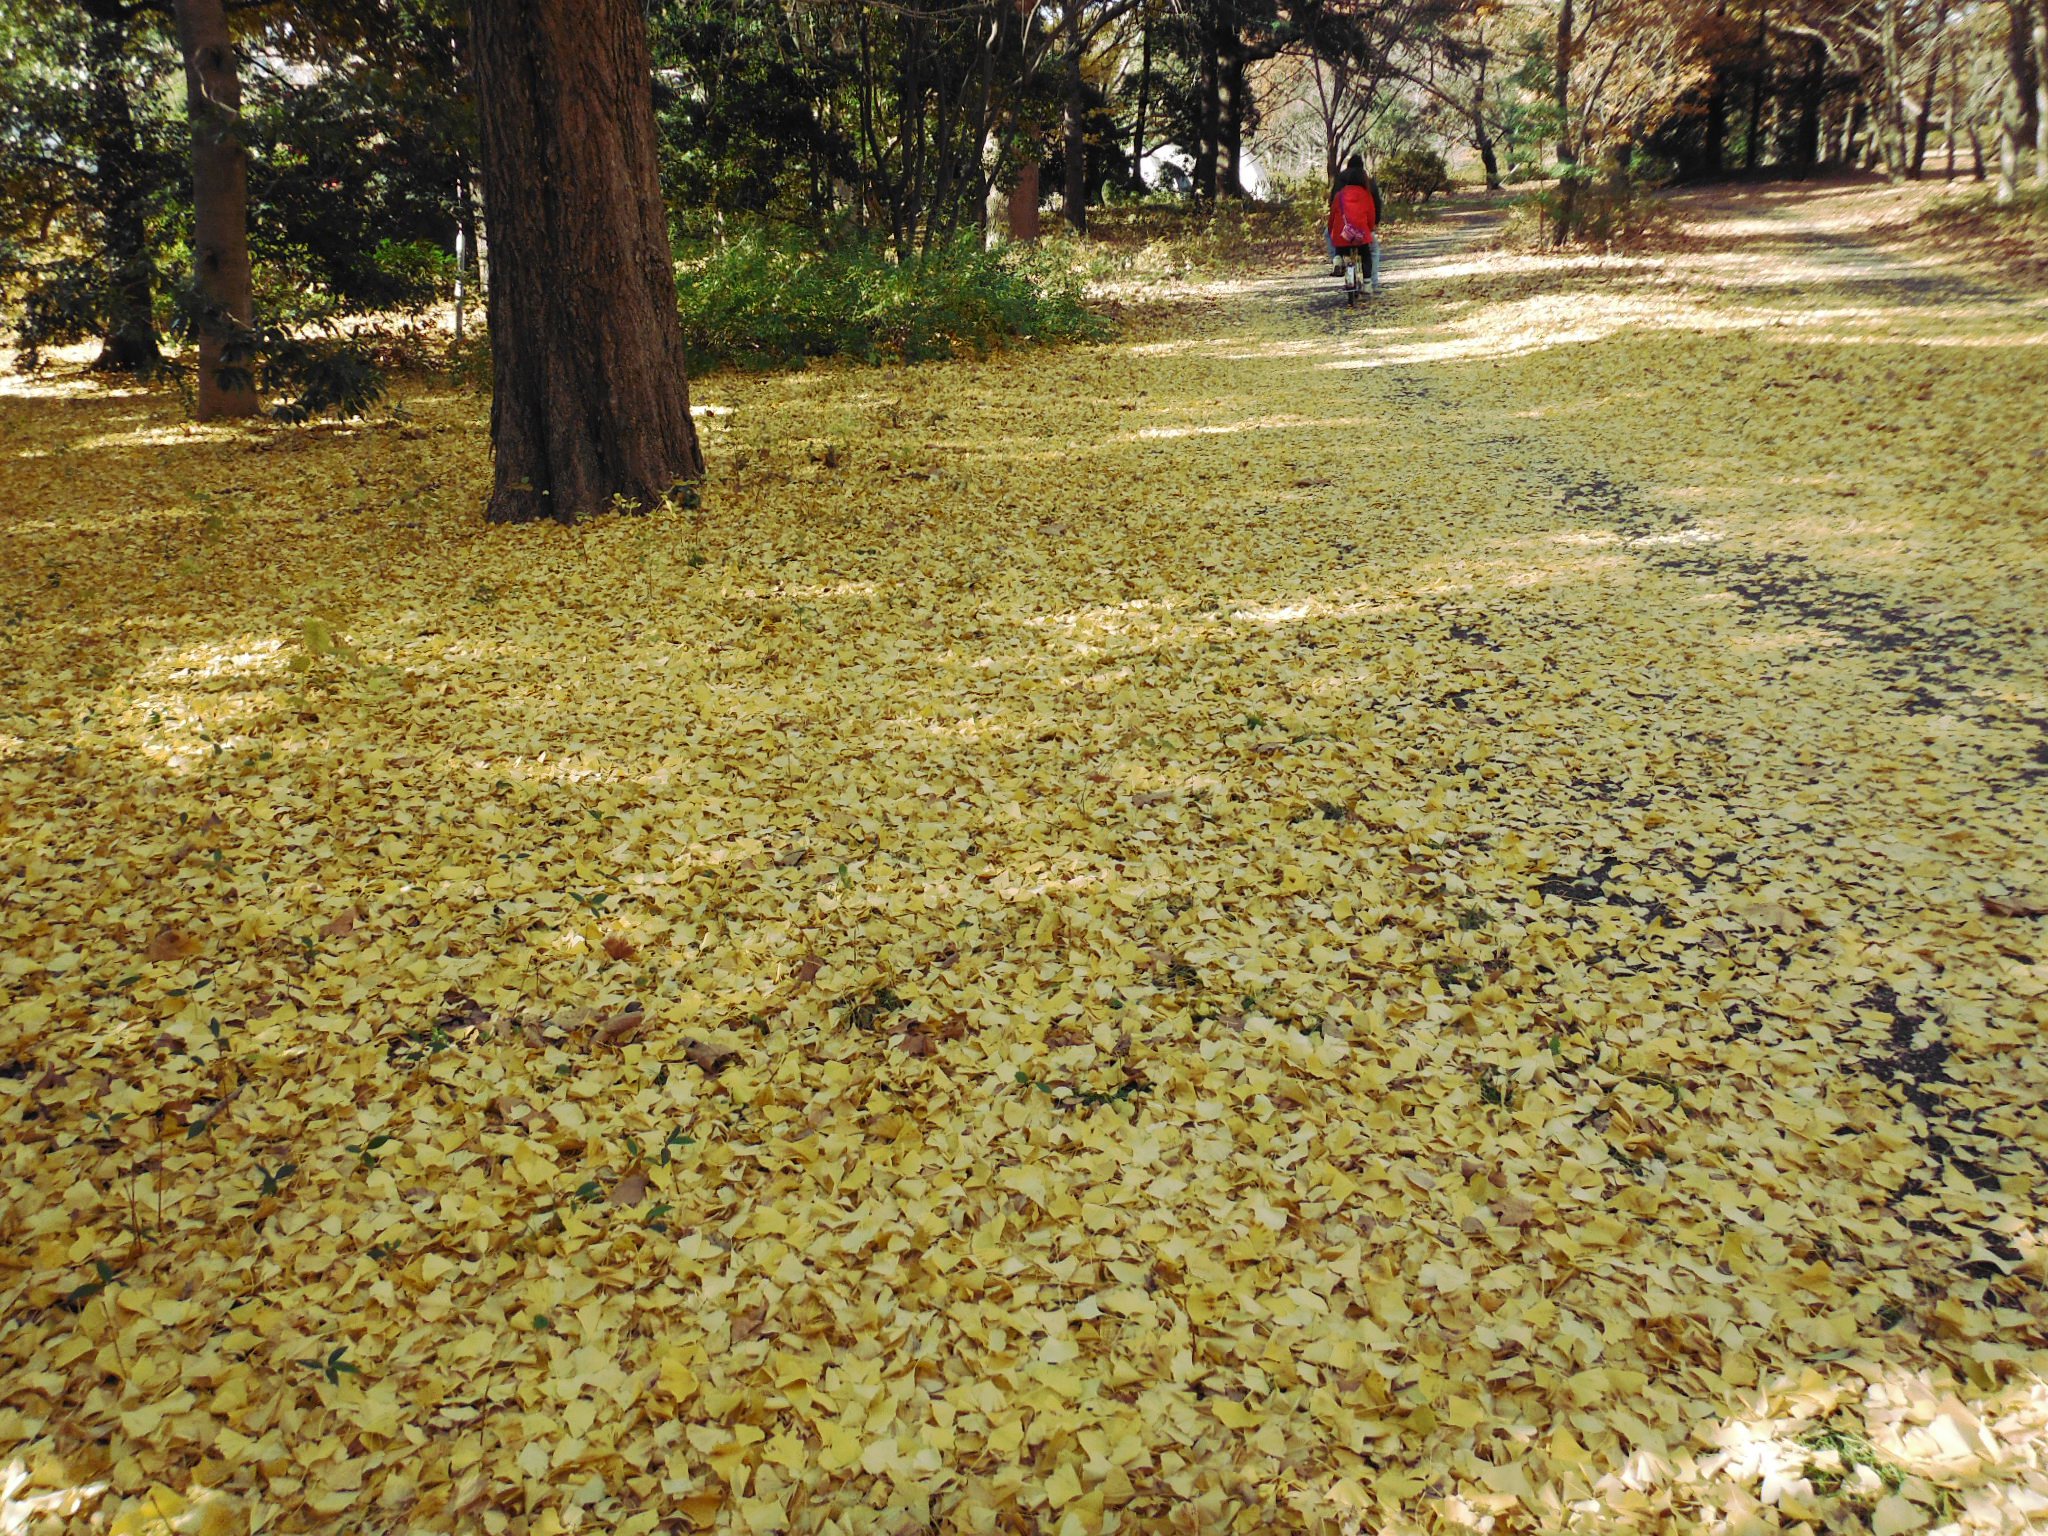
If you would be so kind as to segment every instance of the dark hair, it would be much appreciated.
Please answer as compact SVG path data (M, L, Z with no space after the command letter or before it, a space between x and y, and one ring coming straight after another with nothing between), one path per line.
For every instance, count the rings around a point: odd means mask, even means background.
M1336 186L1340 189L1351 186L1370 188L1370 181L1361 155L1353 154L1348 160L1336 179Z
M1347 176L1356 176L1362 178L1365 174L1365 165L1361 154L1354 153L1347 161L1344 168Z

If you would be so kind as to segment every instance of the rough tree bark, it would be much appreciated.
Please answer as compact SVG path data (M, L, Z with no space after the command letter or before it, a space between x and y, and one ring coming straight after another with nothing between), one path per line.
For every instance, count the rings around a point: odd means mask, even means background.
M153 316L154 273L142 205L147 193L125 71L126 9L110 0L95 0L85 7L88 16L95 185L102 215L104 248L113 282L101 352L92 366L98 370L149 375L163 362Z
M2005 206L2016 200L2022 147L2037 126L2028 120L2032 94L2038 82L2031 51L2031 20L2020 0L2008 0L2007 69L2000 97L1998 168L1994 201Z
M240 339L252 323L251 271L247 233L247 156L241 137L241 90L223 0L175 0L175 25L186 78L194 197L194 269L200 305L196 416L200 421L253 414L258 408L250 350Z
M1041 235L1040 205L1040 173L1036 145L1027 142L1008 199L1008 233L1012 241L1034 241Z
M493 351L495 484L486 515L493 522L575 521L620 503L646 509L704 471L691 416L672 259L658 178L647 36L639 0L478 0L472 7L472 44L481 132L483 195L491 220L488 321Z
M1205 19L1199 44L1197 92L1198 130L1192 175L1194 195L1199 203L1214 204L1218 194L1218 171L1220 147L1220 119L1221 61L1214 23Z
M1219 72L1218 127L1219 140L1218 195L1246 200L1242 177L1244 117L1246 94L1246 60L1234 46L1223 62Z

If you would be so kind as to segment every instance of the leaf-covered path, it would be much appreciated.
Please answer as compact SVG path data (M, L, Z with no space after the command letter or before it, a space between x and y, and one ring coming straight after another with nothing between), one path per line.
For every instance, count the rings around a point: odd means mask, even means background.
M1436 247L1360 314L1303 270L1193 286L1116 345L923 368L707 381L714 477L702 511L562 530L478 531L485 472L478 402L433 395L362 429L190 429L170 401L5 380L0 775L5 954L0 1458L8 1507L220 1519L208 1529L910 1531L1370 1528L2019 1528L2048 1510L2043 1095L2048 1073L2048 856L2038 404L2048 386L2048 314L2037 301L1835 282L1736 234L1687 258L1567 261Z

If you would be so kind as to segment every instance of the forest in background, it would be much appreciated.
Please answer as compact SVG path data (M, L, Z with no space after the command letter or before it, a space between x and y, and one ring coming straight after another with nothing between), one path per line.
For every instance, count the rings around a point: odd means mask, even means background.
M1042 203L1083 232L1093 210L1142 198L1202 208L1324 184L1346 155L1364 152L1397 202L1425 198L1446 184L1446 161L1534 187L1554 240L1610 234L1613 206L1649 182L1838 167L1995 180L2001 203L2048 179L2048 0L1219 0L883 5L867 0L659 0L647 8L662 194L684 281L684 317L698 358L859 350L911 358L1000 335L1079 332L1072 291L978 254L1001 236L1035 237ZM489 240L467 10L435 0L345 0L307 4L72 0L0 9L0 287L30 366L50 346L95 340L101 370L153 374L173 342L225 329L229 381L299 414L362 408L379 384L364 348L339 344L345 316L474 305ZM211 219L250 271L254 302L231 326L194 274L195 233ZM178 37L195 27L228 43L204 85L188 80ZM228 149L247 156L242 179L205 172Z

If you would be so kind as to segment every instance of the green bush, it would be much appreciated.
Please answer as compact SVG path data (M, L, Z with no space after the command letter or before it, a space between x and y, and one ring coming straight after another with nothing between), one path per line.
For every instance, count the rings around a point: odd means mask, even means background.
M1396 204L1413 205L1424 203L1437 192L1450 192L1452 184L1444 157L1435 151L1421 148L1408 148L1389 154L1380 161L1376 178L1386 199Z
M985 251L972 231L925 254L900 261L877 241L857 240L827 248L758 230L679 256L678 289L684 336L693 369L725 363L764 367L832 356L913 362L970 352L978 355L1009 339L1074 339L1101 335L1103 324L1082 305L1078 281L1048 258L1025 250Z

